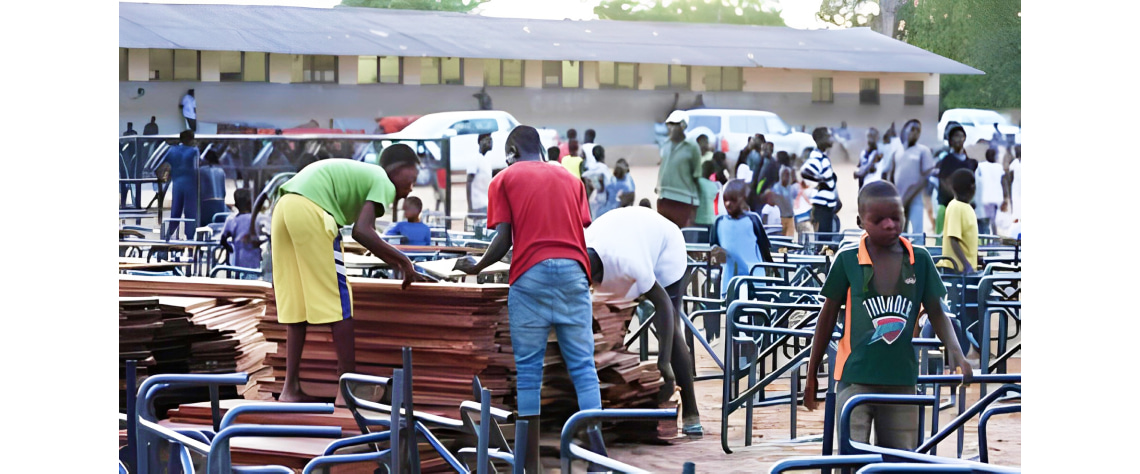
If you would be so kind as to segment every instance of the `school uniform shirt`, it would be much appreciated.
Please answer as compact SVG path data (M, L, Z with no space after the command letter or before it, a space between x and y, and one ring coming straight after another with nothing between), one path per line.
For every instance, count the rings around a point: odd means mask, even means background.
M762 221L763 225L781 225L780 216L781 218L779 207L765 204L761 211Z
M951 247L950 237L956 237L963 243L962 249L971 266L977 268L978 236L977 216L970 204L955 199L950 202L946 209L944 224L942 244L942 254L955 262L959 271L963 271L966 267L958 258ZM938 267L955 268L949 261L943 261L938 263Z
M928 252L923 247L912 247L909 240L899 237L904 250L900 274L893 295L879 294L873 285L874 266L867 248L867 235L863 234L858 245L843 249L838 253L821 290L821 294L830 299L845 302L846 310L842 317L845 330L839 342L836 357L835 378L849 384L898 385L916 385L919 365L911 342L921 302L945 295L946 290Z
M406 238L403 244L426 246L431 244L431 228L422 222L415 222L401 221L394 224L387 229L385 235L400 235Z
M931 170L935 165L934 158L928 146L917 144L895 155L894 163L895 171L894 170L895 185L900 195L905 198L906 193L914 186L925 186L926 178L922 176L923 171ZM920 191L915 199L921 198L922 194ZM909 204L904 202L904 208Z
M488 200L487 195L490 182L492 178L492 167L489 159L484 155L479 155L468 167L467 172L472 180L471 185L471 209L485 209L488 204Z
M812 205L818 205L833 208L837 206L837 198L836 189L837 179L829 159L826 154L817 149L813 148L808 158L801 169L801 173L807 171L806 175L819 183L816 192L811 198Z
M318 161L307 166L278 188L278 197L292 192L304 196L333 217L336 224L343 227L356 221L365 201L373 201L377 218L382 216L387 206L395 200L396 189L384 170L379 166L342 158L331 158Z
M759 215L748 210L738 218L732 218L729 214L722 217L717 225L717 244L725 250L726 258L722 273L721 292L722 298L727 292L729 283L733 277L740 275L749 275L752 267L764 261L761 251L757 243L757 238L752 220L747 214Z
M182 110L182 114L185 118L192 119L196 119L196 98L187 94L182 97L181 102Z
M1002 184L1002 178L1004 173L1001 163L992 162L980 162L974 176L978 185L978 202L983 205L1000 205L1004 199Z
M699 203L699 192L697 188L697 181L700 177L700 154L699 147L693 142L686 140L676 143L668 140L661 148L662 161L660 166L657 187L657 191L659 198L678 202L696 207Z
M586 246L595 250L603 266L602 282L595 287L596 300L613 303L633 301L650 290L656 282L664 288L682 279L687 265L687 255L684 237L680 229L670 221L651 209L636 206L616 209L595 220L585 232Z
M571 259L580 263L589 278L589 266L583 229L592 222L582 182L563 168L540 161L521 161L510 165L492 179L489 190L488 228L494 228L503 223L512 224L513 254L508 280L511 284L534 265L547 259Z

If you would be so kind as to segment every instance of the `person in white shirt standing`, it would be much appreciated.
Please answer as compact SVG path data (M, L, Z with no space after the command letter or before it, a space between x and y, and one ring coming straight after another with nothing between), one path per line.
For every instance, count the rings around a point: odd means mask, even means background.
M992 149L986 149L986 161L979 163L975 175L978 186L978 196L976 200L979 207L979 232L997 234L996 218L1004 197L1002 180L1004 172L1001 164L997 162L996 152Z
M492 179L492 166L485 154L492 149L493 141L490 134L485 133L478 136L479 156L469 164L467 171L467 186L468 213L487 213L489 185Z
M189 89L188 91L181 99L179 107L185 120L186 120L188 129L197 133L196 120L196 102L194 89Z
M682 434L691 437L699 437L703 435L693 384L692 363L682 331L675 329L680 322L687 258L684 236L674 223L650 209L639 207L625 207L608 211L585 229L585 239L590 265L591 285L594 289L594 300L614 304L645 299L653 303L656 314L651 322L657 331L659 352L658 367L666 382L661 395L672 396L674 383L681 388L682 422Z

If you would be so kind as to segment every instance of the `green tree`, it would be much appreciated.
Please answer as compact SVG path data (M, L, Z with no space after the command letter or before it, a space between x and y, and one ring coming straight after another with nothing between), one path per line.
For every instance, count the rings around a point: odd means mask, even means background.
M342 0L341 6L419 10L461 12L466 13L489 0Z
M770 26L786 26L780 15L780 10L766 5L768 2L761 0L603 0L593 11L601 19L637 21L655 21L740 24Z
M986 75L942 75L940 86L941 106L943 110L951 108L1020 108L1021 70L1021 0L922 0L916 3L907 1L898 10L899 38L907 43L984 71Z

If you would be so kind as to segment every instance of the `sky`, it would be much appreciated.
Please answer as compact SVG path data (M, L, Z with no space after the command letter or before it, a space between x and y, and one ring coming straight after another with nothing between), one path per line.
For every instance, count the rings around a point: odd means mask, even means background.
M568 18L578 20L596 19L592 10L601 0L492 0L478 7L477 12L485 16L544 19L559 19ZM805 29L816 29L836 26L817 20L814 16L820 5L820 0L776 0L772 3L782 9L784 22L791 27ZM324 8L330 8L341 3L340 0L145 0L122 0L127 2L146 3L194 4L233 4L298 6Z

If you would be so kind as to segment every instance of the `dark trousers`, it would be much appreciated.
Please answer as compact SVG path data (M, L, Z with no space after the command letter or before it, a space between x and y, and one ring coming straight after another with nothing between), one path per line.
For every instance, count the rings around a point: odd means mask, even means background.
M188 118L184 117L187 122L188 126L188 129L194 132L197 132L196 121L196 119Z
M835 209L833 208L817 204L813 204L812 217L817 226L817 232L837 232L838 230L833 228L834 226ZM832 241L832 236L819 239L820 240Z

